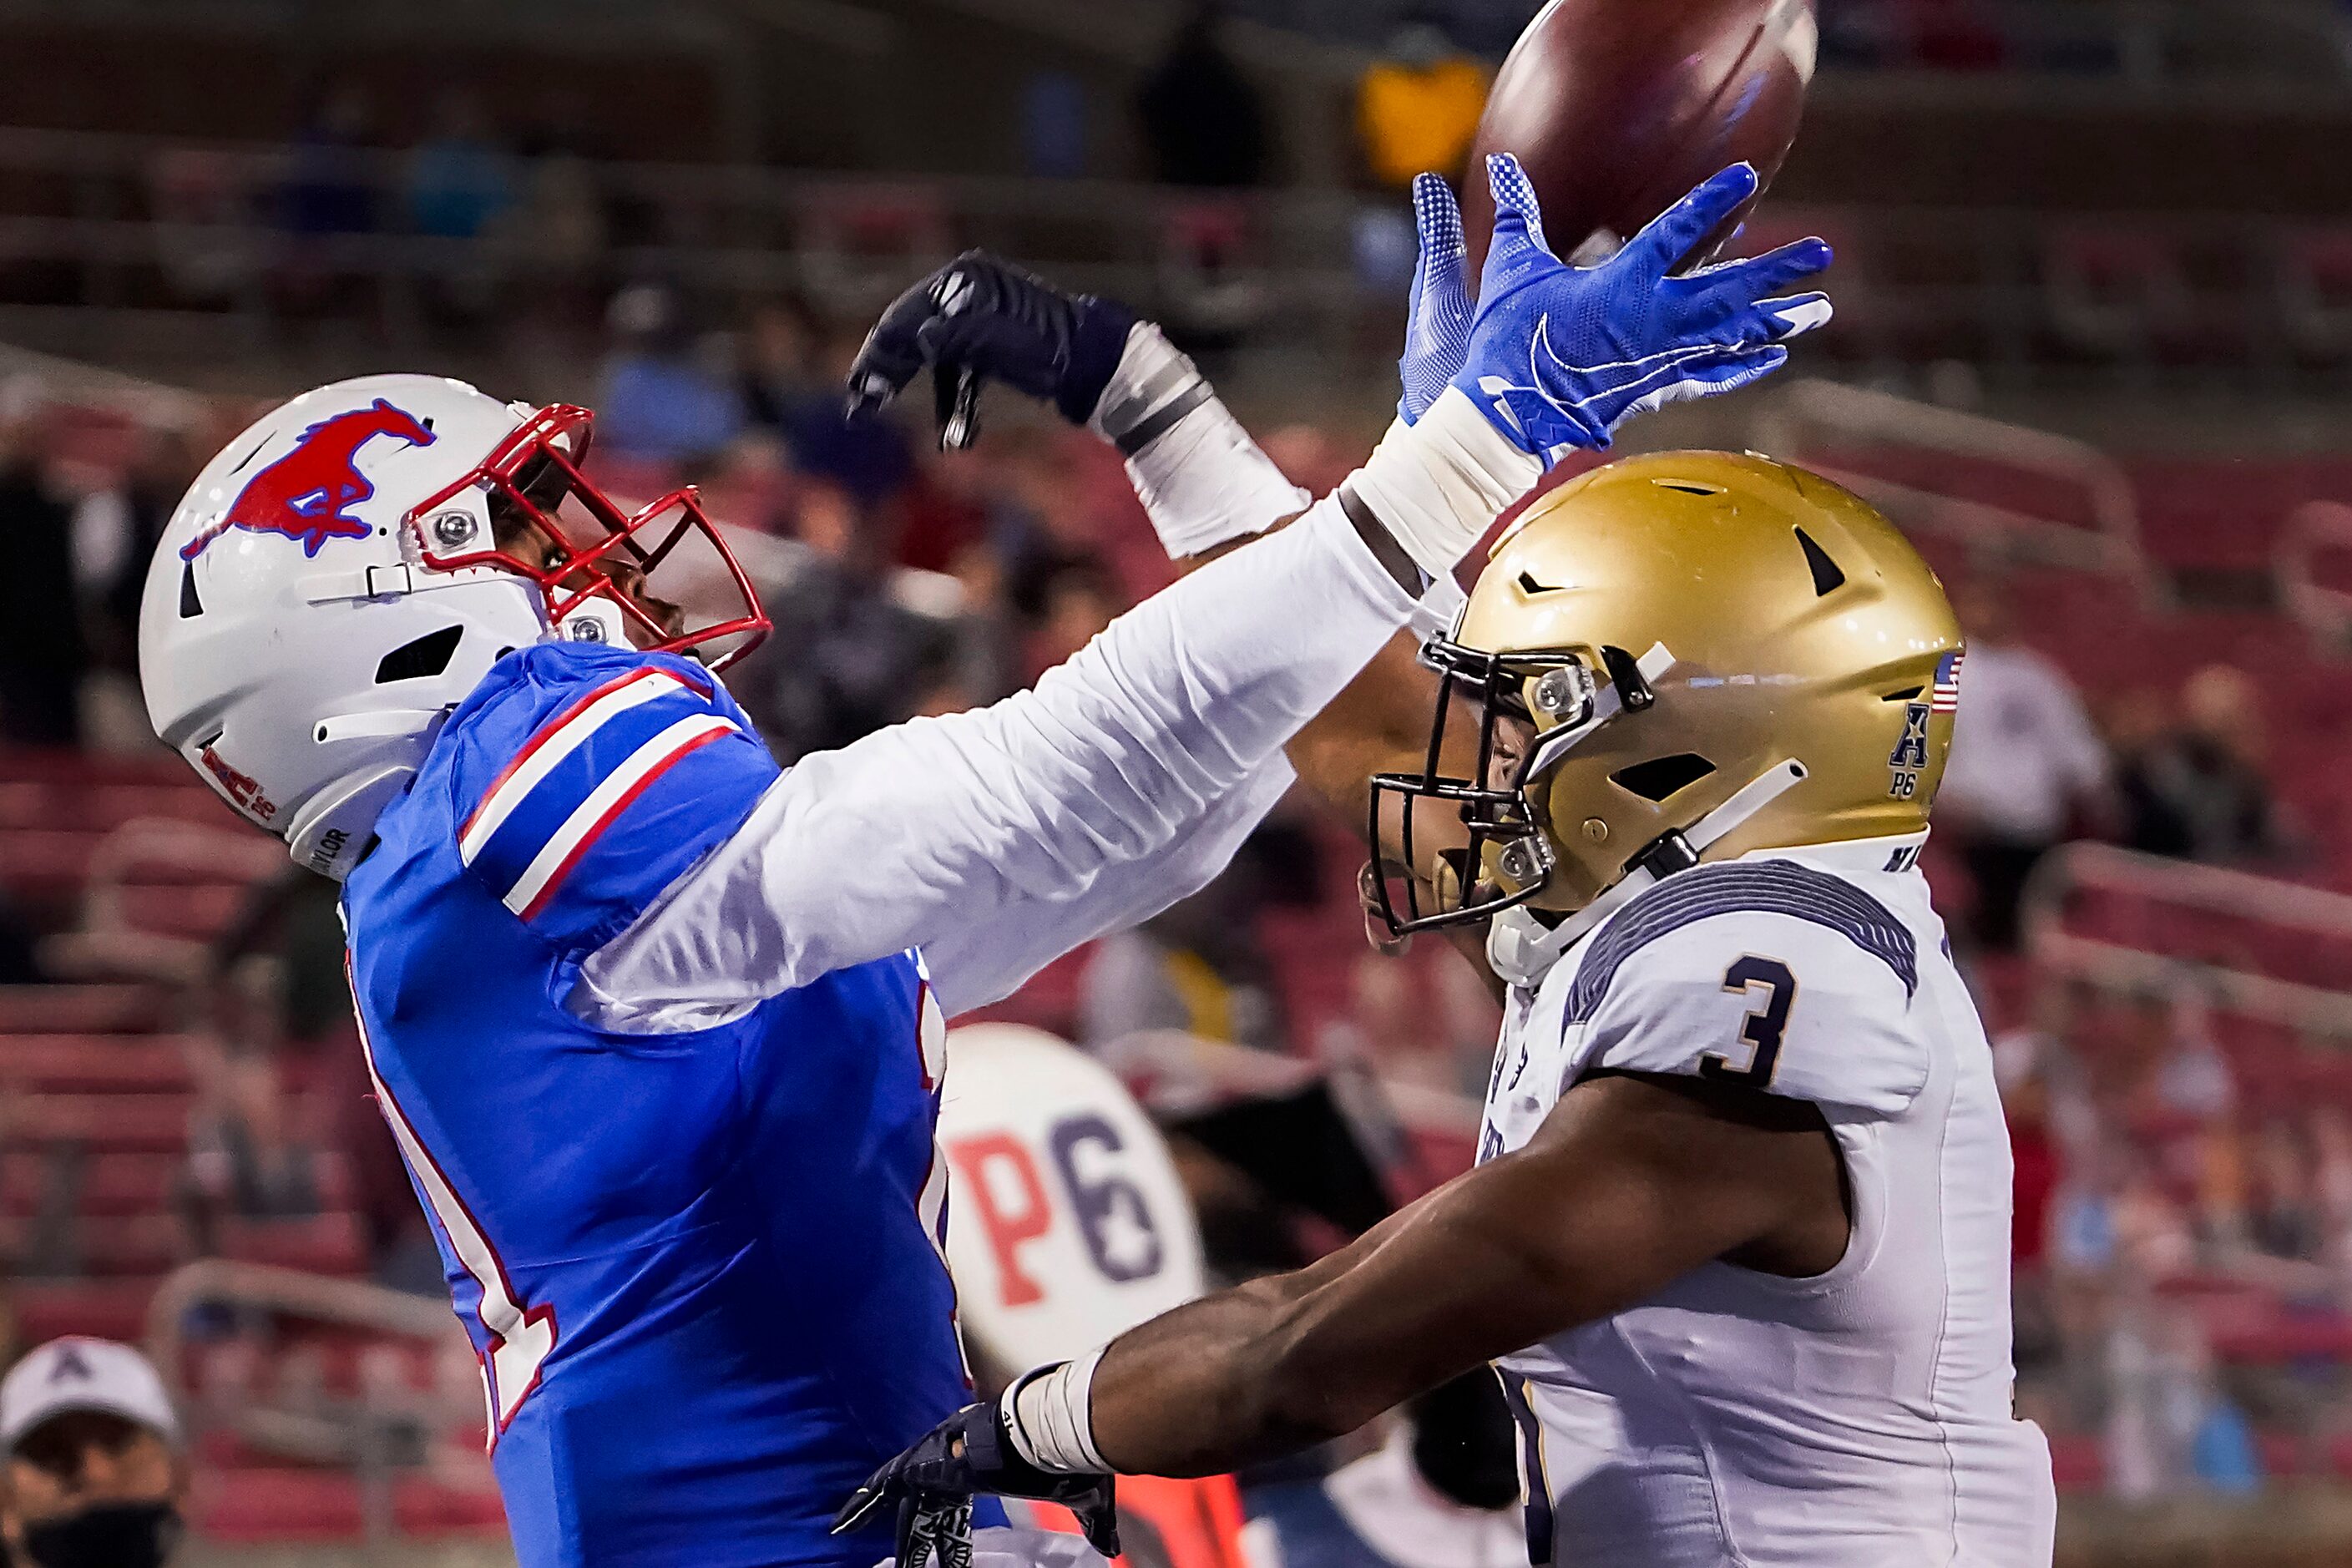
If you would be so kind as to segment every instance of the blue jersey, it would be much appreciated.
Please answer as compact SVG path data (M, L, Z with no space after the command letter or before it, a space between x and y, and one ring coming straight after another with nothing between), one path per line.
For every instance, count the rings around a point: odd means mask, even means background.
M629 1036L599 1030L567 1008L583 963L745 821L779 771L729 695L688 661L557 642L509 655L451 717L409 789L378 820L379 844L350 877L345 895L353 987L379 1097L435 1226L457 1313L481 1358L496 1468L523 1568L595 1564L871 1564L888 1552L887 1529L845 1541L826 1534L835 1509L859 1480L969 1398L942 1245L945 1184L932 1148L946 1023L912 952L836 970L698 1033Z

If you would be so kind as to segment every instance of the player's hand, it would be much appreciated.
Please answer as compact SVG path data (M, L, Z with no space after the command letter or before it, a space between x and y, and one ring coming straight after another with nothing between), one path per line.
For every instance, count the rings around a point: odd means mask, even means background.
M965 448L977 436L977 398L983 384L995 380L1054 405L1068 421L1082 425L1091 416L1123 353L1137 316L1123 304L1092 296L1067 293L1002 259L978 250L966 253L902 294L883 314L854 362L847 380L851 416L867 416L891 403L927 367L934 374L942 447Z
M1072 1510L1089 1544L1108 1558L1120 1554L1112 1479L1109 1475L1076 1476L1048 1473L1020 1457L1005 1429L997 1401L969 1405L875 1472L845 1502L832 1526L835 1535L855 1531L887 1516L895 1520L898 1568L922 1568L935 1555L941 1568L965 1568L971 1554L971 1499L980 1493L1051 1500Z
M1415 424L1460 373L1467 356L1475 309L1466 267L1467 250L1459 207L1449 184L1437 174L1417 175L1412 187L1419 249L1410 298L1407 336L1400 366L1402 392L1399 412L1407 425Z
M1714 395L1753 383L1786 362L1786 342L1829 321L1832 306L1820 291L1781 296L1778 291L1826 268L1832 253L1820 238L1804 239L1754 258L1726 262L1675 277L1673 269L1759 188L1755 170L1742 163L1722 171L1654 221L1615 255L1593 268L1572 267L1555 258L1545 241L1536 195L1515 157L1501 153L1487 161L1496 215L1465 363L1453 382L1521 449L1548 458L1565 447L1604 448L1624 418L1670 403Z

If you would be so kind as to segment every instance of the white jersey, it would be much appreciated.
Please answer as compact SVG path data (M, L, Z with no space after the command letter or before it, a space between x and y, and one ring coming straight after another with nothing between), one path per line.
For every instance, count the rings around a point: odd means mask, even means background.
M1695 1270L1644 1302L1508 1357L1499 1367L1528 1443L1530 1544L1580 1568L1716 1568L1724 1563L1841 1568L1949 1564L2005 1568L2050 1563L2056 1510L2047 1443L2036 1426L2012 1417L2010 1272L2011 1156L1987 1042L1916 865L1921 836L1759 853L1676 874L1614 912L1528 990L1512 991L1487 1103L1481 1159L1524 1145L1567 1088L1602 1068L1735 1079L1820 1106L1841 1148L1852 1194L1853 1229L1844 1258L1823 1276L1792 1280L1716 1262Z

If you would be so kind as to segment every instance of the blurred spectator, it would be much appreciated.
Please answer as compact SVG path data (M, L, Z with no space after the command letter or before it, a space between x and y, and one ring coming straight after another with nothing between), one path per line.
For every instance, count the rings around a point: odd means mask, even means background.
M1527 1560L1527 1538L1517 1509L1521 1496L1516 1435L1496 1376L1483 1366L1412 1401L1381 1447L1318 1479L1254 1487L1246 1499L1255 1521L1275 1536L1282 1568L1509 1568Z
M195 1060L198 1093L188 1198L198 1240L209 1251L222 1219L286 1217L317 1212L324 1194L312 1133L345 1162L373 1275L379 1282L428 1295L443 1289L438 1254L392 1135L382 1118L352 1017L334 884L299 867L252 889L213 947L208 968L212 1036L200 1041ZM316 1130L299 1126L289 1091L288 1076L299 1069L328 1114Z
M186 438L180 431L158 428L142 431L132 465L110 482L85 495L77 505L72 525L75 570L95 661L102 667L135 676L137 621L149 567L163 531L200 465Z
M753 310L745 331L741 396L746 418L787 437L803 421L820 411L836 420L845 403L842 388L826 374L823 362L824 326L806 300L795 295L783 295L762 302Z
M2235 1077L2215 1037L2207 1003L2193 988L2182 987L2168 1000L2165 1047L2149 1087L2157 1107L2167 1113L2208 1123L2227 1117L2237 1106Z
M148 1360L130 1345L70 1336L47 1342L17 1362L0 1384L0 1450L6 1458L5 1481L0 1491L0 1561L12 1557L23 1568L158 1568L173 1555L183 1531L180 1510L188 1494L189 1468L179 1422L161 1379Z
M1090 560L1080 560L1059 566L1046 581L1035 629L1027 642L1026 673L1032 680L1076 654L1112 623L1123 607L1118 586L1102 564Z
M968 556L977 547L983 547L992 527L991 456L980 449L945 451L927 443L915 453L913 479L900 498L899 563L919 569L962 574ZM1000 564L991 555L990 570L1001 579Z
M188 1162L183 1201L194 1250L206 1255L221 1250L225 1222L307 1217L321 1210L317 1151L297 1134L295 1113L276 1058L266 1049L201 1037L188 1050L196 1095L189 1116Z
M1229 55L1219 38L1220 11L1213 0L1198 0L1160 62L1146 75L1138 93L1137 109L1154 180L1175 185L1224 188L1255 186L1266 181L1270 152L1267 119L1260 93Z
M478 237L515 201L515 184L509 155L493 140L478 98L468 92L452 89L436 101L431 131L408 157L406 200L409 222L415 232L430 237L467 239Z
M896 499L915 473L916 464L904 427L891 418L848 419L845 412L847 369L863 340L861 329L827 332L806 308L783 301L762 311L754 323L750 370L758 385L747 394L750 416L776 429L786 441L798 469L845 489L862 507L879 508Z
M2254 1202L2250 1217L2249 1238L2255 1249L2273 1258L2315 1262L2322 1257L2327 1240L2325 1222L2313 1181L2313 1168L2295 1127L2275 1120L2263 1126L2255 1142Z
M1122 602L1139 600L1167 580L1168 562L1147 530L1130 525L1133 498L1109 448L1071 430L1018 424L1000 430L985 477L991 506L990 542L1002 562L1012 605L1033 626L1045 616L1050 589L1069 567L1088 566L1108 570ZM1094 483L1097 462L1107 466L1109 483Z
M1080 1043L1093 1047L1141 1030L1176 1030L1205 1039L1276 1049L1280 1044L1276 1010L1260 956L1234 928L1235 892L1221 879L1143 925L1103 939L1084 973L1081 1002Z
M678 465L689 464L718 453L733 440L742 426L742 412L735 391L699 357L677 296L662 285L640 284L621 290L612 300L606 315L615 345L606 363L596 405L598 447L609 456Z
M279 193L279 224L291 235L312 237L372 232L377 226L376 193L368 174L365 148L373 128L373 110L364 88L353 81L331 84L319 97L294 142L288 176Z
M1033 178L1065 179L1081 176L1087 170L1089 147L1087 100L1084 82L1068 70L1047 68L1033 72L1023 84L1021 121L1024 171Z
M1024 678L1024 652L1017 621L1007 596L1000 563L985 543L974 542L957 552L952 574L963 592L963 605L955 664L950 679L966 707L992 703L1019 689ZM947 710L935 705L925 710L935 712Z
M2182 689L2179 722L2125 759L2120 778L2128 844L2149 853L2214 862L2238 862L2281 858L2291 851L2294 836L2284 820L2266 776L2260 684L2246 672L2226 665L2210 665L2194 673ZM1976 674L1972 654L1969 675Z
M0 539L6 542L7 570L0 574L0 743L72 746L80 735L79 689L90 662L80 618L74 552L73 505L53 482L40 456L47 436L37 416L16 433L21 441L0 454Z
M1367 68L1358 87L1356 125L1365 165L1378 183L1394 188L1408 187L1417 174L1430 171L1454 177L1465 163L1491 81L1485 65L1459 50L1439 26L1422 21L1404 27L1392 37L1382 58Z
M267 977L250 1009L226 995L214 1004L235 1016L238 1033L270 1049L286 1043L308 1049L348 1029L352 1016L336 884L301 868L289 865L278 878L254 886L214 943L209 959L209 982L215 988L233 986L241 970Z
M525 269L532 283L521 304L526 315L569 323L575 319L593 319L598 271L609 246L609 222L593 167L574 151L551 142L524 148L520 200L491 217L484 233L509 266Z
M894 594L887 547L853 496L829 480L809 479L801 489L796 528L806 552L792 579L768 595L766 604L776 630L766 647L730 680L785 760L839 746L913 714L953 668L956 649L954 622L904 605Z
M166 148L155 153L148 170L150 208L157 223L172 226L173 241L157 248L156 263L176 296L186 301L211 301L233 299L253 276L257 250L247 226L255 216L245 167L232 156L215 149Z
M1997 584L1977 584L1955 597L1969 640L1950 757L1937 802L1938 825L1957 839L1977 892L1971 918L1975 940L1996 952L2012 951L2019 942L2019 901L2027 879L2044 854L2065 837L2076 815L2102 811L2107 777L2107 758L2074 684L2047 657L2014 640L2010 608Z
M1080 1042L1092 1047L1141 1030L1172 1029L1207 1039L1280 1050L1285 1035L1276 981L1261 936L1260 916L1268 907L1312 902L1319 887L1319 858L1312 834L1277 816L1254 832L1228 868L1203 889L1139 928L1107 938L1099 945L1083 977Z

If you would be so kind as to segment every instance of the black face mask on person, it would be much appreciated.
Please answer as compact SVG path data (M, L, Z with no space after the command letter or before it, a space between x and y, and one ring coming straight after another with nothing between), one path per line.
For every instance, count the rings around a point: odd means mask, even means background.
M26 1527L22 1543L23 1568L161 1568L178 1544L182 1528L180 1515L169 1502L97 1505L61 1519Z

